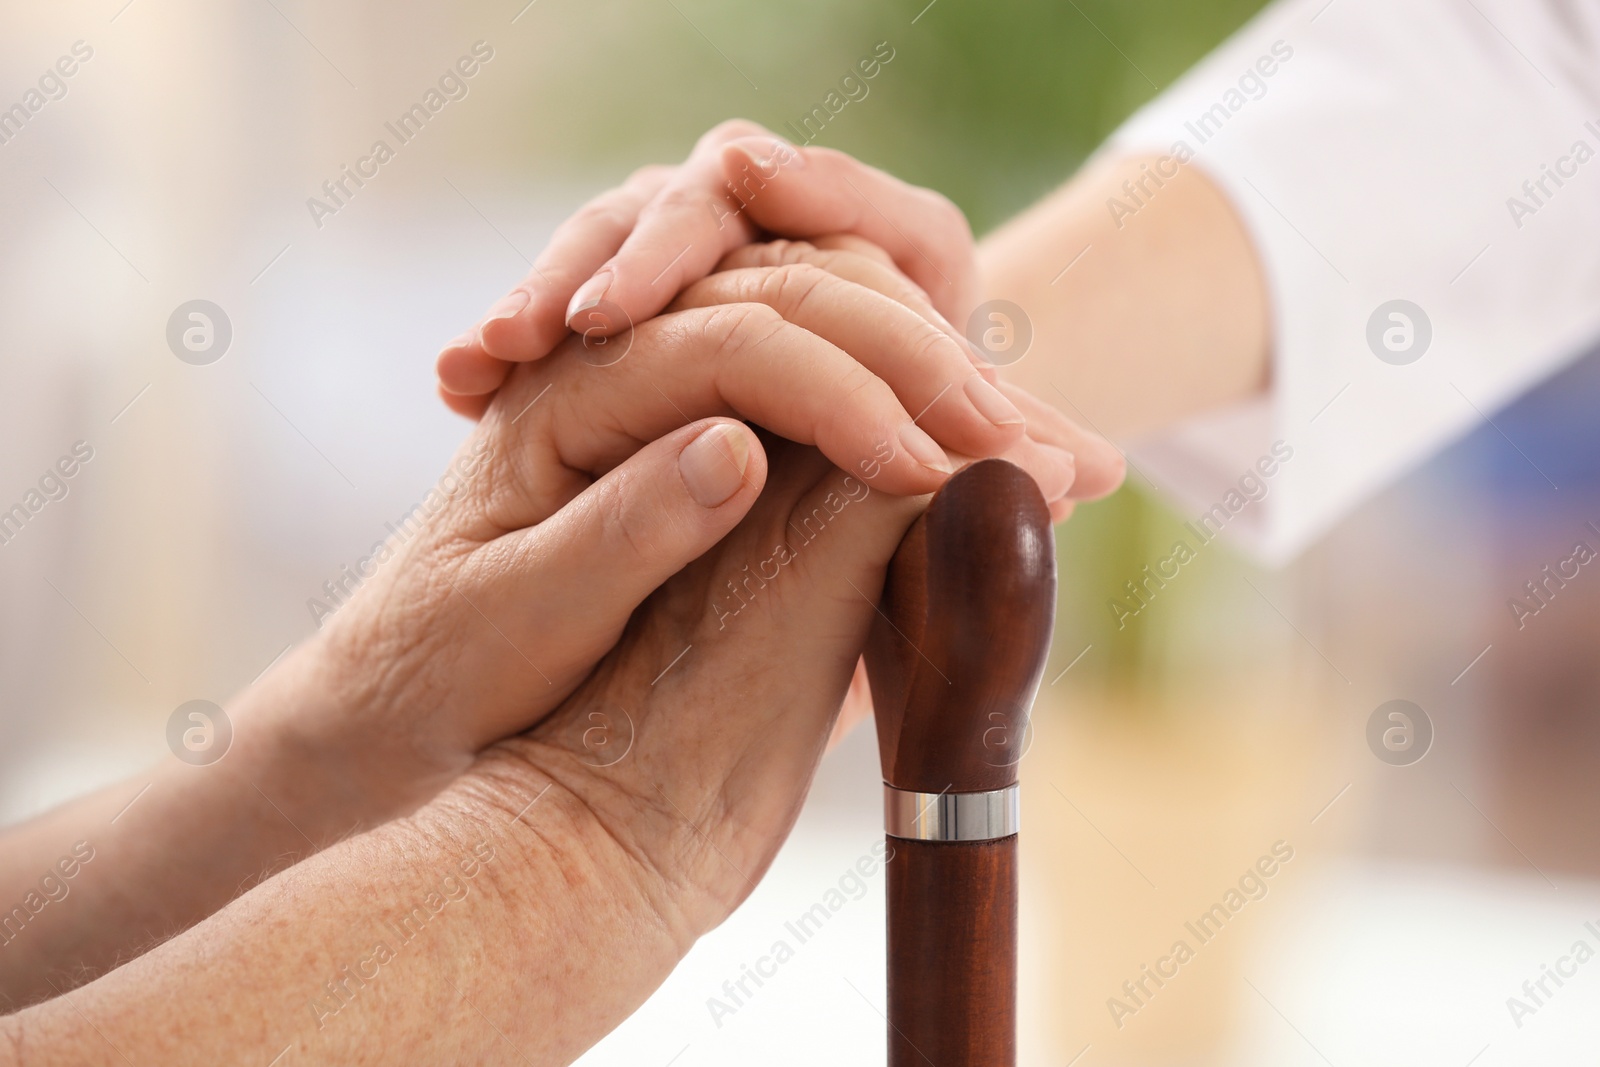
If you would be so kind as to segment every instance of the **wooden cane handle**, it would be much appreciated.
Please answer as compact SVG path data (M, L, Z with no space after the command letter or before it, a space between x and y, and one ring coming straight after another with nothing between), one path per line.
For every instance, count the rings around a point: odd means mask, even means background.
M895 858L887 865L889 1046L891 1066L1010 1067L1015 1061L1017 890L1016 782L1032 705L1049 648L1055 601L1054 541L1047 507L1031 478L1010 463L987 459L949 478L903 541L890 565L880 612L866 648L885 787L886 822Z

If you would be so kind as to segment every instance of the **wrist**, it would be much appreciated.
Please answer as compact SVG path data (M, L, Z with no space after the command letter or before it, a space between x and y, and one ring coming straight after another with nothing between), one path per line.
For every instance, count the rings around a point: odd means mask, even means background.
M639 845L637 828L607 813L616 806L593 788L586 767L568 767L572 754L528 737L519 737L487 749L466 773L417 814L417 819L467 820L505 845L506 862L496 874L503 882L503 903L512 913L535 910L560 916L570 937L581 937L597 923L597 909L628 928L647 928L659 935L649 947L640 942L632 948L642 955L666 954L675 962L702 935L726 917L725 911L710 917L692 879L662 855ZM659 831L684 857L697 855L699 840L681 820L667 820L673 828Z
M590 797L568 788L537 747L521 739L488 749L469 770L416 813L379 831L409 844L408 856L442 851L467 862L455 876L472 871L471 893L481 893L476 948L482 972L517 975L518 1016L529 1028L512 1034L530 1063L570 1063L634 1012L665 979L710 924L692 925L675 905L682 895L667 888L667 879L598 819ZM584 1012L571 1012L571 1004L584 1004Z
M238 697L237 758L233 765L319 847L351 832L369 828L417 810L470 763L465 754L452 757L440 747L417 744L412 723L419 718L398 701L386 702L359 659L340 649L325 632L294 649L275 669Z

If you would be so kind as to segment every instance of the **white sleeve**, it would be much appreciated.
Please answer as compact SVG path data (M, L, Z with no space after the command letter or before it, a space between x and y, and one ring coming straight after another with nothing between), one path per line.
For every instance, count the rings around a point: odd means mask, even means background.
M1600 6L1584 0L1284 0L1271 6L1113 135L1101 153L1166 155L1158 168L1201 167L1234 203L1263 260L1274 321L1271 395L1132 444L1133 465L1188 509L1271 563L1293 556L1363 498L1489 418L1504 404L1586 351L1600 330ZM1138 209L1159 194L1158 175L1106 207L1126 227L1139 225ZM1275 441L1292 456L1270 463Z

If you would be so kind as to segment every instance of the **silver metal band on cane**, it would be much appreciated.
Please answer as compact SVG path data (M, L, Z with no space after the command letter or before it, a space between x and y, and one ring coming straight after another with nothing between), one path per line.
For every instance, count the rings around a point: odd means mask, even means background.
M885 831L890 836L903 839L948 842L969 842L994 840L1018 833L1020 819L1019 786L1014 784L998 790L970 793L928 793L900 790L885 783L884 790Z

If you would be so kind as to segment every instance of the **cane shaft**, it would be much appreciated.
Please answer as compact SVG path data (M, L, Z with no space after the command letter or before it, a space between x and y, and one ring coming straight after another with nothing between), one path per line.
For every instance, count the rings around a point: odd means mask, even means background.
M893 856L887 868L889 1066L898 1067L1014 1067L1016 1054L1017 835L991 841L952 843L887 839Z
M867 654L885 793L885 824L895 856L886 866L888 948L888 1038L890 1067L1013 1067L1016 1055L1018 768L1026 752L1031 708L1049 650L1056 590L1053 532L1048 509L1031 477L1004 461L986 460L969 466L948 480L904 538L890 565Z

